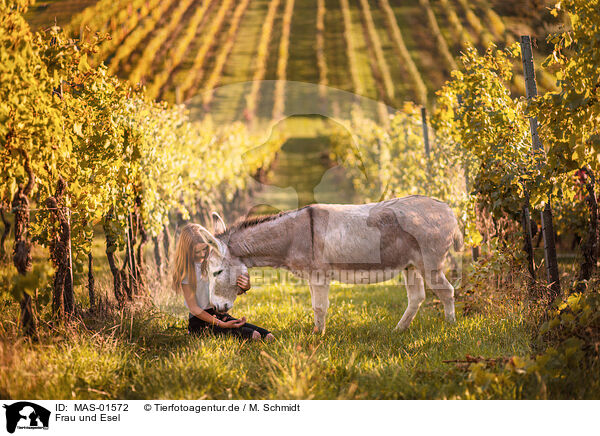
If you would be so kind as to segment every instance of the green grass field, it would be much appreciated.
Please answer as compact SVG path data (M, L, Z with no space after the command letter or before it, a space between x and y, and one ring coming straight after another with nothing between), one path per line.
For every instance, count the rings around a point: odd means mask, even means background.
M100 311L95 317L85 312L81 320L70 329L43 335L40 344L32 345L14 337L15 326L5 319L17 319L17 305L2 301L5 323L2 328L0 380L0 398L74 399L199 399L310 399L389 399L450 398L460 393L463 376L442 360L461 359L467 354L494 357L528 353L529 334L519 308L498 308L499 312L491 317L480 314L462 315L460 295L457 306L458 322L454 325L445 324L441 306L430 293L409 330L401 333L392 330L400 318L406 305L405 289L396 282L379 285L365 286L336 285L331 288L327 331L324 336L312 334L312 313L308 288L301 284L257 285L237 302L231 314L246 317L251 322L269 329L278 337L275 343L250 342L218 337L191 337L186 333L187 321L182 298L163 293L156 298L154 306L134 306L124 311Z

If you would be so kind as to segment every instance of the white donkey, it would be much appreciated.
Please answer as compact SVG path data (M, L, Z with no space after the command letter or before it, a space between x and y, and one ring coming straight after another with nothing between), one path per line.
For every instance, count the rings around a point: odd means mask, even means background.
M408 306L396 328L402 330L407 329L425 298L424 279L443 303L446 321L455 322L454 289L445 276L442 269L446 255L451 246L458 251L462 245L462 238L455 216L447 204L425 196L410 196L361 205L316 204L274 215L247 219L227 229L218 214L213 213L215 235L203 228L205 239L211 248L208 258L208 267L211 301L218 311L227 311L232 307L238 293L236 278L239 273L253 267L271 267L287 269L298 276L308 280L314 314L315 332L324 332L329 301L328 297L330 281L335 280L345 283L375 283L391 279L402 272L408 296Z

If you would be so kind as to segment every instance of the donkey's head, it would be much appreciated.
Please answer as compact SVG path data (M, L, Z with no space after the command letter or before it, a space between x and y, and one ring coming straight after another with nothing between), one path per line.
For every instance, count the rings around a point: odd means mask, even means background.
M207 264L207 272L209 283L210 301L219 312L225 312L231 309L237 296L243 292L237 285L237 277L241 274L247 273L247 268L239 258L231 254L226 242L223 238L216 237L215 234L223 234L226 230L224 222L216 212L212 213L214 234L202 226L202 234L206 243L210 246L210 250L206 260Z

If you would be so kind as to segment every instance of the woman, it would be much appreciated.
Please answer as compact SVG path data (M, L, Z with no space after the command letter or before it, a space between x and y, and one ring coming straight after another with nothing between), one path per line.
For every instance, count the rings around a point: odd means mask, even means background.
M237 319L226 313L218 313L210 302L209 295L209 285L206 277L207 269L205 260L208 254L208 247L201 235L200 226L196 224L187 224L182 230L177 243L173 274L173 284L176 291L183 290L185 304L189 311L188 333L194 334L206 331L214 334L229 335L256 340L264 339L269 341L274 339L273 335L267 330L246 322L245 317ZM237 276L237 283L241 294L250 288L250 280L248 274Z

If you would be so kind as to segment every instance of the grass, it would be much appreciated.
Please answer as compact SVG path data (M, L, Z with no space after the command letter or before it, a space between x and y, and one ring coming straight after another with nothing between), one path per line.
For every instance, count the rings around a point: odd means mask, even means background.
M217 337L191 337L186 334L186 313L171 309L184 308L182 300L162 293L156 299L160 304L137 304L123 311L105 310L94 315L84 312L82 319L71 328L42 336L40 343L33 345L16 337L12 320L17 318L17 304L3 300L3 322L0 357L0 398L74 399L198 399L310 399L376 399L447 398L460 391L461 377L446 377L449 366L443 360L463 358L467 354L493 357L528 353L529 336L519 310L508 309L489 319L481 315L462 316L458 305L458 321L454 326L444 323L442 307L430 295L408 331L401 333L392 330L400 318L406 305L404 289L396 283L367 286L333 285L331 292L327 330L324 336L312 334L312 317L308 287L303 284L278 284L262 285L255 283L254 289L238 300L232 313L271 330L278 337L275 343L257 343Z

